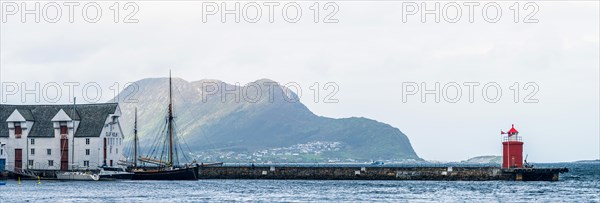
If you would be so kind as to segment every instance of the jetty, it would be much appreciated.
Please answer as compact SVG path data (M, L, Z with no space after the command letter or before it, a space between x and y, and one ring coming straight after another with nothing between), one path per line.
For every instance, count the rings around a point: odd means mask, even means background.
M558 181L560 173L567 173L569 168L536 168L528 164L523 157L523 141L514 125L507 132L501 131L503 151L502 166L486 164L473 165L455 164L419 164L415 165L407 164L380 164L376 163L370 164L256 164L226 164L219 166L201 166L198 171L199 179L303 179L326 180L429 180L452 181L491 181L495 180L518 181Z
M384 164L383 162L363 163L226 163L213 163L209 164L199 163L193 163L184 168L174 167L168 170L162 170L158 167L145 169L162 173L186 169L190 174L185 175L194 178L183 178L180 174L167 178L161 178L161 180L178 180L217 179L268 179L291 180L418 180L447 181L558 181L560 173L567 173L569 168L539 168L531 166L523 157L523 143L518 131L513 127L507 132L501 131L503 150L502 164L469 164L457 163L437 164L425 162ZM6 168L6 150L2 149L6 145L0 144L0 179L9 176L16 178L34 178L56 179L58 173L66 170L47 170L21 169L13 165Z
M243 164L235 163L226 163L221 165L199 165L197 177L200 179L262 179L285 180L412 180L435 181L559 181L559 173L565 173L570 170L567 168L520 168L504 169L497 166L486 165L426 164L413 165L411 164L386 164L382 165L360 164L274 164L245 163ZM56 179L56 175L52 173L38 171L34 173L44 179ZM12 178L21 177L21 179L36 179L35 176L16 173L9 173Z
M492 181L496 180L513 181L558 181L560 173L568 172L568 168L539 168L503 169L497 166L480 165L464 166L457 166L452 164L440 166L433 166L433 164L420 165L400 164L381 165L359 164L224 164L220 166L201 166L198 171L198 177L201 179L250 179L311 180L417 180L452 181Z

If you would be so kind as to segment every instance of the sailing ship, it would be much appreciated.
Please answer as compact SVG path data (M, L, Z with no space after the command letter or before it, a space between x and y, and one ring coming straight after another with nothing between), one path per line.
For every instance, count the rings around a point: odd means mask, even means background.
M132 174L133 176L133 171L138 169L137 161L138 157L138 146L137 125L137 108L135 108L134 115L134 127L133 132L134 130L133 145L133 156L131 157L132 161L129 161L129 159L125 160L120 160L118 161L118 165L123 166L127 168L127 172ZM133 178L132 177L131 175L128 179L129 179Z
M189 164L179 165L179 157L174 158L175 148L177 145L177 138L174 132L174 117L173 108L172 85L171 75L169 72L169 101L166 128L167 133L159 133L159 140L166 135L167 140L163 144L168 144L168 153L167 160L162 160L163 156L162 151L160 156L151 157L152 153L144 157L138 157L137 152L138 149L137 144L137 110L136 113L136 119L134 131L134 151L133 173L132 180L198 180L198 164ZM143 162L141 163L152 165L143 167L138 166L138 161Z

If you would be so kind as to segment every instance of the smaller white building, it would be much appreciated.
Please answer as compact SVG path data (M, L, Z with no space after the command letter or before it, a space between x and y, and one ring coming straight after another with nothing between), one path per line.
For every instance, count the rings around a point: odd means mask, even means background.
M117 166L118 161L124 159L123 152L123 135L119 121L121 113L118 103L105 103L101 104L53 105L0 105L0 143L7 145L3 148L6 158L6 171L19 170L23 169L36 170L66 170L95 169L102 166Z

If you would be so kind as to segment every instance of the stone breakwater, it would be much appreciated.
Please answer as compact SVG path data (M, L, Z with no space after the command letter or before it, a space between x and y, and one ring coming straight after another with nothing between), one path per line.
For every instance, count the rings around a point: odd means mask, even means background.
M363 167L325 167L281 166L204 166L199 169L199 175L200 179L300 179L323 180L435 180L458 181L480 181L503 180L530 181L557 181L560 173L569 171L565 168L513 169L502 169L498 167L385 167L381 166Z

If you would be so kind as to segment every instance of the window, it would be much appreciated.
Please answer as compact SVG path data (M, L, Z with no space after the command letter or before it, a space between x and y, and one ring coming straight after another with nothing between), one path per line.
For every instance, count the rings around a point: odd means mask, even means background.
M86 155L90 155L90 149L86 149L85 152Z
M52 153L51 149L47 149L47 155L51 155Z
M53 162L54 164L53 160L48 160L48 166L54 166L54 165Z
M15 138L19 139L20 137L21 139L22 132L21 123L19 122L15 122L14 124Z
M35 139L30 139L30 143L31 145L35 145Z
M118 152L118 148L116 148L116 154L120 153Z
M88 138L87 137L85 141L86 145L89 145L90 143L90 139Z
M113 164L113 160L110 160L110 165L112 168Z
M30 150L31 154L30 152L31 155L35 155L35 149L33 148L31 149Z
M33 166L34 160L28 160L28 164L29 166Z
M89 167L89 161L83 161L83 165L86 167Z
M65 135L69 133L68 132L67 122L60 122L60 133L61 135Z

